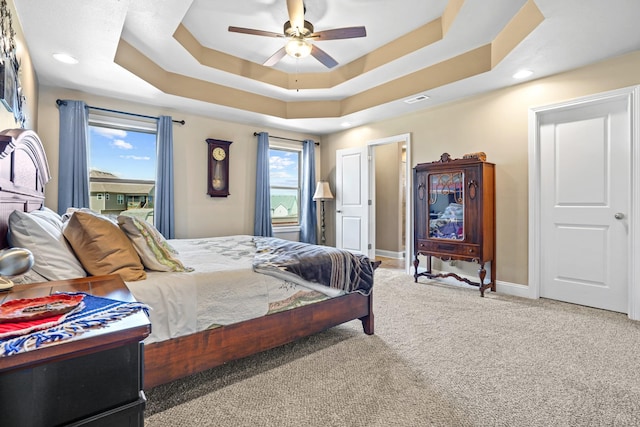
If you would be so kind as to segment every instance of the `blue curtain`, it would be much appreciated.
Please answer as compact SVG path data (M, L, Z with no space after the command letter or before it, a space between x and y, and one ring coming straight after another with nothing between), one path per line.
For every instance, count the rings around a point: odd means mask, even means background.
M166 239L174 239L174 193L173 186L174 180L173 157L173 130L172 117L168 116L159 116L157 128L157 161L156 182L154 206L154 220L155 226L158 230Z
M300 241L313 244L317 244L317 223L316 204L313 198L316 184L315 175L315 143L312 139L303 141L302 162L302 176L301 189L300 212L300 222L301 226L300 233Z
M59 104L59 161L58 184L58 214L64 214L68 207L89 208L90 198L88 164L88 112L85 103L80 101L65 100Z
M257 154L256 177L255 217L254 228L254 235L259 236L273 236L273 230L271 222L270 190L269 171L269 134L261 131L258 135L258 147Z

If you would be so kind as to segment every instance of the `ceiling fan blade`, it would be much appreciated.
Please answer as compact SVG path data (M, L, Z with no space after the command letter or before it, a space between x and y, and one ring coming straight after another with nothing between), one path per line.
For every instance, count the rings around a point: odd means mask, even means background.
M286 54L286 52L285 47L283 47L277 51L262 64L265 66L272 66L279 62Z
M233 32L247 34L262 36L274 37L283 38L284 36L283 34L253 29L239 27L229 26L228 29L229 32Z
M292 28L304 29L304 5L303 0L287 0L287 7L289 16L289 20Z
M338 64L336 60L329 55L324 51L316 46L312 44L311 55L328 68L333 68Z
M327 30L316 32L307 37L313 38L319 41L325 40L329 40L344 39L353 38L366 37L366 30L364 26L360 26L356 27L349 27Z

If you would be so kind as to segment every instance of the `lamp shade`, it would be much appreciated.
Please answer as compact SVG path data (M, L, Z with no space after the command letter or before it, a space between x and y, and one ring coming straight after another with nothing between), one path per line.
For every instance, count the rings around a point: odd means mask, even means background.
M314 196L313 195L313 200L326 200L333 199L333 193L332 195L329 185L330 184L326 181L319 181L317 184L316 190Z

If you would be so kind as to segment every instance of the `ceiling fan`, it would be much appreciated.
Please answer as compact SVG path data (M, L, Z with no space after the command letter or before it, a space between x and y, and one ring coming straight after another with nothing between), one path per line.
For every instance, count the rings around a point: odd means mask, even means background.
M336 60L312 42L317 41L366 37L366 31L365 26L347 27L315 32L312 24L304 19L305 8L303 0L287 0L289 19L284 25L284 30L283 34L233 26L229 26L228 31L247 34L288 39L286 45L277 51L262 64L266 66L272 66L276 64L287 54L296 58L302 58L311 55L328 68L333 68L338 64Z

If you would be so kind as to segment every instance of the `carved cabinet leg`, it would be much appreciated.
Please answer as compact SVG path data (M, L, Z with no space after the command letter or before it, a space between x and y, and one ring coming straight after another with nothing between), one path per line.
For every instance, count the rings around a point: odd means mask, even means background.
M484 282L486 275L485 263L483 262L482 262L478 271L480 282L479 280L481 297L484 297L484 292L486 288L486 286Z

